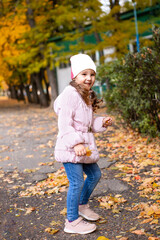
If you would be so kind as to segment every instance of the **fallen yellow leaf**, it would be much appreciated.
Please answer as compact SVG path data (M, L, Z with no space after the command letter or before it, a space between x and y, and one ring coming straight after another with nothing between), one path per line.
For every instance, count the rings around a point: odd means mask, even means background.
M152 221L154 219L152 218L148 218L150 219L146 219L141 222L141 224L147 223Z
M150 224L158 224L158 219L154 219Z
M86 156L91 156L92 152L87 146L86 149Z
M60 225L61 225L61 222L59 221L55 221L53 220L50 224L51 226Z
M26 173L29 173L36 172L36 169L24 169L25 174Z
M109 239L103 236L101 236L96 239L97 240L109 240Z
M131 232L134 233L138 235L145 235L145 232L142 230L136 230Z
M30 208L26 208L26 212L25 215L29 214L34 211L35 211L35 207L28 207Z
M107 220L105 219L101 219L97 222L100 224L103 224L107 222Z
M98 155L101 157L106 157L106 154L102 154L104 153Z
M59 213L62 215L66 215L67 213L67 208L65 208Z
M50 228L46 228L45 231L46 232L50 234L54 234L58 232L59 230L60 229L55 229L48 227Z

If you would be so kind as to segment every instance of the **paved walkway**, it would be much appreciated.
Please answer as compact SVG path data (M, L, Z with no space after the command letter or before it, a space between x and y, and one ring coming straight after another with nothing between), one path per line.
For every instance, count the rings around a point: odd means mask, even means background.
M4 108L1 102L0 115L0 166L4 171L8 172L12 172L16 169L21 172L26 171L33 171L31 177L31 181L38 181L42 180L46 178L48 173L56 171L63 165L55 161L53 153L57 132L57 119L51 108L43 109L37 106L24 105L24 104L13 101L11 105L11 103L5 101ZM126 185L125 185L117 180L115 180L108 182L102 179L98 185L94 194L101 194L102 190L104 193L104 185L106 190L109 188L120 192L127 189ZM100 168L104 170L109 167L115 163L115 161L110 162L106 157L100 159L99 164ZM52 163L54 160L54 164L50 166L46 163ZM41 163L45 163L41 165Z
M120 205L119 210L114 212L110 209L106 209L99 207L98 197L120 194L127 200L126 208L132 206L132 202L136 202L138 197L136 189L124 182L114 176L118 173L111 168L114 167L115 161L110 162L105 150L103 146L101 152L102 154L104 149L105 156L101 157L98 163L102 171L102 177L91 197L90 204L92 208L96 207L97 212L103 217L102 222L97 222L97 231L86 236L65 234L63 230L65 215L63 216L61 212L66 206L66 191L51 195L37 196L20 197L20 191L29 187L27 186L35 186L40 181L47 178L47 174L51 172L55 172L63 165L55 162L53 153L57 132L57 119L52 109L48 108L44 109L34 105L25 105L22 103L2 101L0 100L0 191L0 236L2 236L2 240L49 240L53 239L62 240L96 240L100 236L106 236L109 240L121 239L121 237L126 236L125 240L149 240L145 235L136 235L130 232L134 229L141 227L136 219L137 213L123 208L123 203ZM44 232L47 227L57 228L60 230L54 235ZM107 135L112 135L115 126L113 126L111 131L107 131ZM106 134L102 134L100 138L102 137L104 143ZM104 114L104 109L101 109L99 114ZM29 209L32 213L26 214Z

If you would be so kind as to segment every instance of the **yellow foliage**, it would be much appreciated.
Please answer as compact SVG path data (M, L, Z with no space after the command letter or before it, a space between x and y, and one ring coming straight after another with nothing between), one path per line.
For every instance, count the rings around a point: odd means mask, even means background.
M21 12L17 12L17 15L13 14L12 12L8 13L5 17L1 17L0 20L0 26L1 24L0 33L0 64L1 68L0 77L0 82L5 81L8 85L9 83L9 79L12 74L12 70L9 70L8 64L9 65L13 66L15 65L16 67L16 58L22 51L21 49L21 51L17 49L18 44L16 44L24 33L29 29L29 27L26 23L26 16L25 14L22 10ZM1 84L3 88L6 87L3 82L3 85Z

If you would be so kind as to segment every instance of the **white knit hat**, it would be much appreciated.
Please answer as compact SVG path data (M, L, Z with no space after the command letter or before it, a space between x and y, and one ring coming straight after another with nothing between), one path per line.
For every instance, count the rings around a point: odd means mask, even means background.
M83 54L79 53L81 54L74 55L70 58L71 64L71 77L72 79L76 77L80 72L87 69L91 69L95 71L96 73L96 66L95 64L89 55Z

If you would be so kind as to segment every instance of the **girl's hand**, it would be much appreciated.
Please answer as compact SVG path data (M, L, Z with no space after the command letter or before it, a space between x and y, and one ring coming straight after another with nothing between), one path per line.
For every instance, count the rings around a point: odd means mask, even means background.
M103 119L103 122L102 126L106 128L107 128L107 127L112 125L112 118L111 117L107 117Z
M86 149L84 145L83 144L79 144L75 146L74 145L74 150L77 156L82 156L86 155Z

